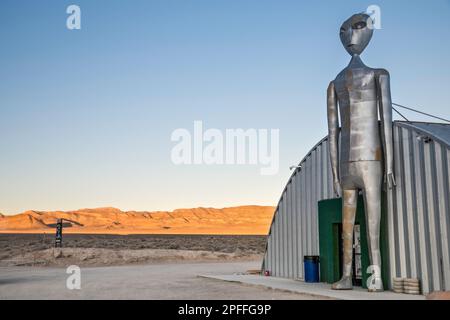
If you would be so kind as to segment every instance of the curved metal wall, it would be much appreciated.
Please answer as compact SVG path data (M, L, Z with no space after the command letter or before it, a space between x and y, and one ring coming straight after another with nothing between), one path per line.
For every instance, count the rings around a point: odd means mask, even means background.
M316 145L300 163L301 168L297 168L293 173L286 186L279 201L269 233L265 257L263 263L263 270L270 270L273 276L303 279L304 274L303 265L303 255L319 255L318 222L318 212L317 201L333 197L331 169L329 161L328 142L326 137Z
M450 154L449 140L438 136L445 132L450 136L450 126L431 124L428 131L426 124L394 122L394 143L395 171L398 187L388 192L388 208L387 213L390 277L416 277L420 279L424 293L437 290L450 290L450 196L449 192ZM301 168L297 168L290 178L281 196L270 228L262 270L270 270L273 276L303 279L303 255L319 255L318 224L318 200L334 198L328 151L328 140L324 137L308 154L300 163Z
M446 133L450 134L450 125L403 123L399 122L394 125L394 156L397 187L388 192L388 220L389 254L391 277L405 277L420 278L423 293L442 290L450 290L450 253L449 249L450 225L450 186L449 182L450 162L450 146L434 133L446 128Z

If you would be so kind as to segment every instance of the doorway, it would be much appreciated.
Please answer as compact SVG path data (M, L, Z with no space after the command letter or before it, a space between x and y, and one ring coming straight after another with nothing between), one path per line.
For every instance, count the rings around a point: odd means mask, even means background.
M353 286L362 286L362 260L361 237L361 228L360 224L355 224L354 228L353 243L353 248L352 257L353 255L352 264L352 280ZM336 263L339 267L339 278L341 278L343 273L343 244L342 223L334 223L334 229L336 230L334 235L336 243L338 243L338 250L339 254Z
M318 202L319 224L319 241L320 263L320 282L334 283L339 280L342 275L343 248L342 247L342 200L339 198L334 199L322 200ZM365 272L370 264L368 253L363 198L359 195L355 221L354 236L353 261L353 285L366 288L366 282L370 274ZM387 280L389 271L387 261L387 238L384 201L382 201L382 215L380 241L382 260L382 276L384 285L387 289Z

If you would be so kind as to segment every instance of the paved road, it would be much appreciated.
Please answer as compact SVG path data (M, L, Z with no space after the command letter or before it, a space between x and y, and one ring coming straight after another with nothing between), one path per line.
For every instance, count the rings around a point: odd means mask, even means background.
M314 297L304 294L291 293L235 283L229 283L218 280L196 277L200 274L229 274L243 272L250 269L257 269L260 265L260 261L255 262L203 263L177 263L127 266L87 268L81 268L81 290L69 290L66 286L66 281L69 276L63 268L0 267L0 299L314 299Z

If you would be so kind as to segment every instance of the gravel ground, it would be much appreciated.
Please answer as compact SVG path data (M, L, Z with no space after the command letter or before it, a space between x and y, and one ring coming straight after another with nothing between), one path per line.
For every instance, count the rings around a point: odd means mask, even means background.
M70 264L76 264L82 266L104 266L134 264L180 260L203 261L222 260L254 260L262 257L265 247L266 236L232 236L210 235L130 235L126 236L116 235L85 235L73 234L63 235L63 250L54 250L54 235L36 234L0 234L0 266L60 266Z
M131 235L127 236L105 235L64 235L63 250L53 248L54 235L22 234L0 234L0 299L179 299L183 300L210 299L317 299L317 297L197 277L202 274L224 274L243 273L260 268L266 240L265 236L168 235ZM81 267L81 290L68 290L65 283L70 275L66 273L66 267L74 264Z
M182 263L86 268L81 268L81 290L69 290L66 286L68 275L65 268L0 267L0 299L179 299L183 300L212 299L319 299L311 295L293 293L259 287L226 282L198 277L201 274L228 274L244 272L250 269L260 268L260 260L250 262Z

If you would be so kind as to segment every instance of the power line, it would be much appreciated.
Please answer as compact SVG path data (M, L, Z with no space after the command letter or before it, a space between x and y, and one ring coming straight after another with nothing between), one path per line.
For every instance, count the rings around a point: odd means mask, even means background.
M436 119L450 123L450 120L435 116L418 110L408 107L399 104L393 103L391 104L414 112L416 112ZM405 120L409 121L395 109L393 108L396 112L400 114Z
M397 113L404 119L408 122L410 122L403 114L399 112L396 108L392 107L393 110Z

